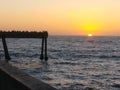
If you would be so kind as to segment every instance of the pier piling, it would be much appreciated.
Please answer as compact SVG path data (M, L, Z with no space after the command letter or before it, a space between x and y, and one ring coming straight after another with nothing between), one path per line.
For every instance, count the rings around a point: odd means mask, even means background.
M9 55L9 54L6 42L4 34L2 37L2 41L4 50L5 58L7 62L11 59Z
M43 57L44 45L44 38L42 38L41 52L40 59L43 60L44 56Z
M49 60L48 59L47 54L47 38L45 38L45 61Z

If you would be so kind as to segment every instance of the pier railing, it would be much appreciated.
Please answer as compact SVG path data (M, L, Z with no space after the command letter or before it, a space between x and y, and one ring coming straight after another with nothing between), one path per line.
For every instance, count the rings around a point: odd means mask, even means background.
M0 90L57 90L57 89L53 87L48 84L44 83L44 82L37 79L24 72L16 67L13 66L8 63L7 63L4 61L0 61Z
M41 47L41 51L40 58L42 61L44 59L46 62L48 60L47 53L47 44L48 32L47 31L39 32L35 32L21 31L0 31L0 37L2 40L4 51L6 61L8 62L11 58L9 54L8 47L7 48L6 38L38 38L42 39Z

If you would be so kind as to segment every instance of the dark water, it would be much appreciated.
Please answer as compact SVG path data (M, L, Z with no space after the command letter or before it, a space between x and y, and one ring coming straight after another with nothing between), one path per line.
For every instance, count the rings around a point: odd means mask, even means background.
M7 39L10 54L13 60L10 63L13 65L18 67L24 71L37 78L55 87L60 90L120 90L120 37L82 37L62 36L50 36L48 42L48 56L49 58L48 65L44 64L39 60L40 54L41 40L37 39ZM2 45L0 41L0 59L4 59L4 55Z

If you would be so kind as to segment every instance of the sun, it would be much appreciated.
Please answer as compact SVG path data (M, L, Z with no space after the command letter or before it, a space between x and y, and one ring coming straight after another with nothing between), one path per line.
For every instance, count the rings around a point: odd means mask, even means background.
M90 33L89 32L88 37L92 37L94 35Z

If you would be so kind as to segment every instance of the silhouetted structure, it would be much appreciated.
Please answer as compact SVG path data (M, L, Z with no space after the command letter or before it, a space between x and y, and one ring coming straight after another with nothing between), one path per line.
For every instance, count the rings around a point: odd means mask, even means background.
M4 31L0 31L0 39L4 34L5 38L41 38L46 37L47 39L48 35L48 32L46 31L41 32L37 32L33 31L34 32L22 31L7 31L9 32Z
M41 60L45 59L46 62L48 60L47 53L47 44L48 32L46 31L41 32L37 32L33 31L34 32L22 31L0 31L0 38L2 38L2 41L5 55L5 59L8 61L11 59L9 55L7 46L5 38L41 38L42 40L41 53L40 58Z

